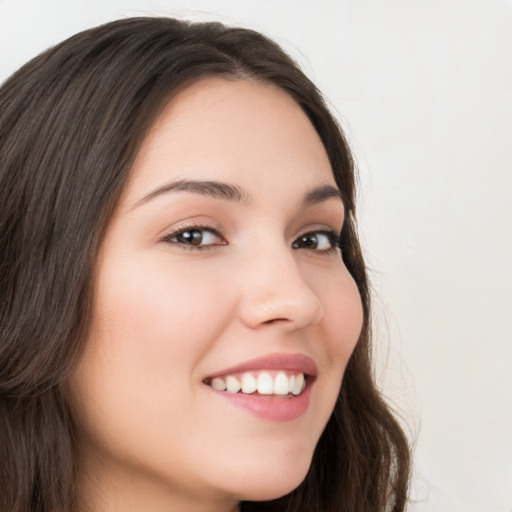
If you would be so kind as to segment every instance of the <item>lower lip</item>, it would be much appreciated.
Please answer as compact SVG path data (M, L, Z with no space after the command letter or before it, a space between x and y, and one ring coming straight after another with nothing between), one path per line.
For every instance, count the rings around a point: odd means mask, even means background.
M301 394L293 397L280 397L273 395L258 395L238 393L231 393L224 391L217 391L210 387L209 389L235 406L244 409L250 414L258 418L270 421L279 422L284 422L291 421L300 417L305 413L309 405L313 382L308 382L307 386Z

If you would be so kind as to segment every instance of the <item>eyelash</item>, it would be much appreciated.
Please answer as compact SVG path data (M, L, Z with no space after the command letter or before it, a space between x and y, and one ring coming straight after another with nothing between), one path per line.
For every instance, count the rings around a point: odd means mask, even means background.
M189 225L181 228L163 237L162 241L171 244L179 245L181 249L199 251L208 249L216 245L228 245L228 244L218 230L210 226L196 225ZM306 232L293 241L292 248L297 249L304 249L313 250L316 252L326 254L340 249L340 234L333 230L319 229ZM190 243L181 242L175 239L181 235L196 233L207 232L212 234L222 240L222 243L214 243L203 245L195 245ZM306 244L311 243L306 240L309 236L311 241L316 236L318 245L318 235L326 237L330 247L324 249L308 248ZM195 237L200 243L204 240ZM194 238L194 234L189 240L191 242ZM300 246L301 243L306 245Z

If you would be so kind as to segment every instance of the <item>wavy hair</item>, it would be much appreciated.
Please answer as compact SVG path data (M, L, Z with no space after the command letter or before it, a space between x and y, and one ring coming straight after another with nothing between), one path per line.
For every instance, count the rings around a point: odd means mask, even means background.
M95 263L104 232L141 144L159 112L177 91L209 75L274 83L291 96L307 115L324 144L347 214L341 242L346 265L356 282L363 302L364 323L361 335L347 366L341 390L332 415L318 443L309 472L303 483L288 495L270 502L242 503L242 511L321 512L399 512L405 510L409 477L409 447L405 436L376 387L372 374L370 335L370 300L366 271L356 232L354 164L343 134L314 84L274 42L254 31L211 23L191 23L168 18L138 18L112 22L76 35L36 57L11 76L0 89L0 419L0 510L8 512L67 512L81 510L75 494L76 455L74 422L64 385L79 361L90 327Z

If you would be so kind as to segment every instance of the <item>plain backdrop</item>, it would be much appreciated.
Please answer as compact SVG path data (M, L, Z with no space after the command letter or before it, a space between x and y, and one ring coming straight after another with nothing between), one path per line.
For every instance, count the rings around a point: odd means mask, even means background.
M377 374L387 396L404 418L416 447L411 512L512 512L512 147L512 2L503 0L428 1L400 0L188 0L0 0L0 81L42 50L81 30L117 18L138 15L165 14L198 20L215 19L263 31L284 46L328 97L352 144L360 175L359 205L360 227L376 298L375 338L378 352Z

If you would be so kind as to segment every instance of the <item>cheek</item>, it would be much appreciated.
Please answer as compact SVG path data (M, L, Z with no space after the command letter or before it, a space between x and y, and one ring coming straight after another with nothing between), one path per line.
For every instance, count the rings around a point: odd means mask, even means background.
M219 294L217 281L210 274L209 279L204 279L201 272L171 272L172 266L157 261L150 265L138 265L136 272L120 258L111 258L115 266L105 267L99 282L93 325L87 347L74 382L84 414L84 422L98 434L110 436L108 443L114 445L125 435L117 428L129 427L133 433L146 437L148 425L176 424L176 418L184 416L192 410L194 397L190 395L196 365L210 348L230 317L231 306L227 296Z
M138 265L136 271L131 272L131 265L123 268L122 263L104 272L107 277L99 285L96 320L97 330L107 334L109 340L104 344L112 350L133 358L136 364L147 361L158 366L165 365L167 371L180 371L194 363L209 346L216 332L222 328L231 306L227 296L219 293L220 284L213 273L206 275L197 266L189 270L181 268L179 272L166 261L156 261L151 264Z
M342 383L346 367L360 336L363 322L363 312L361 298L357 287L351 275L347 271L338 274L326 282L322 294L322 301L324 309L323 337L324 343L324 351L319 375L325 375L326 379L318 382L318 390L326 400L317 402L330 409L318 413L318 418L323 417L327 421L330 416L336 402Z
M354 349L360 336L363 323L363 311L361 299L356 283L346 270L330 282L329 286L324 289L323 298L325 326L328 332L325 338L329 340L328 347L332 360L344 368Z
M130 265L124 265L122 258L110 258L116 265L103 267L97 290L94 319L86 349L75 376L70 381L71 400L77 423L80 449L94 474L98 471L96 460L117 464L116 468L130 468L177 483L184 488L197 478L195 467L201 467L201 457L219 441L204 428L205 410L214 418L216 411L207 409L201 391L198 364L209 351L232 317L231 294L219 292L221 275L203 272L198 266L188 271L158 260L149 265L137 265L137 271ZM208 475L208 468L203 467L203 474Z
M319 326L320 330L314 344L316 359L319 364L319 373L314 390L317 399L313 401L314 415L317 419L317 428L312 430L313 436L311 440L312 448L317 441L334 408L340 390L345 369L356 345L361 332L363 320L363 313L360 295L356 285L348 270L338 271L315 281L315 290L322 303L324 314L322 322Z

